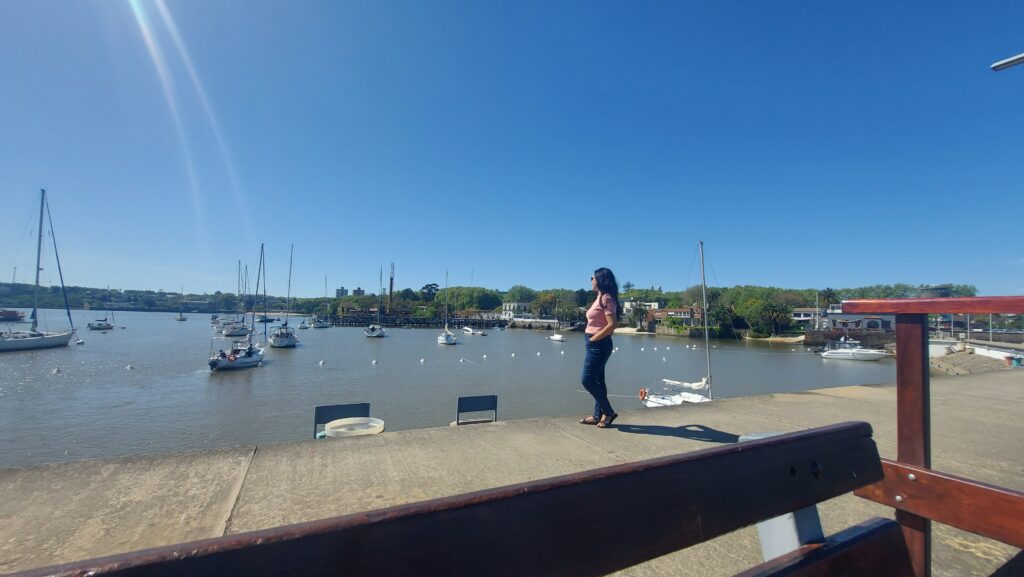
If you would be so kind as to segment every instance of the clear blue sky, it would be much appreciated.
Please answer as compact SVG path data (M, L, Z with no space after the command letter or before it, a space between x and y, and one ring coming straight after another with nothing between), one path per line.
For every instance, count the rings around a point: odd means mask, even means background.
M267 247L271 293L285 294L289 245L295 243L293 295L318 296L339 286L376 290L378 267L396 263L396 286L418 288L430 282L491 287L582 288L595 267L612 267L620 281L678 291L700 281L694 259L697 240L705 240L712 284L834 288L886 283L967 283L986 295L1024 294L1024 244L1021 240L1024 164L1024 66L993 73L989 64L1024 51L1024 2L759 2L340 1L306 2L136 0L132 2L5 2L0 5L0 188L5 216L0 243L0 279L31 280L37 190L47 186L68 284L197 292L234 291L238 259L255 269L261 240Z

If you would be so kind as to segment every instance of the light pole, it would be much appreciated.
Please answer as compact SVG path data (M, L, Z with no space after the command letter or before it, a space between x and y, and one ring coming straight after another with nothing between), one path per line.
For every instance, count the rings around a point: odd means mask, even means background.
M994 71L1000 71L1013 66L1024 63L1024 53L993 63L990 67Z

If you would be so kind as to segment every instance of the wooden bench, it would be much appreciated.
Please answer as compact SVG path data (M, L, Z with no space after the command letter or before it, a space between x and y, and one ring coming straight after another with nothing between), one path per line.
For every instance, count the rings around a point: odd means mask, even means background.
M20 575L203 576L242 574L249 576L294 575L440 575L577 576L604 575L725 534L737 529L847 493L883 479L883 468L868 423L850 422L673 456L597 469L569 475L302 524L160 548L25 572ZM836 535L750 569L742 575L913 575L900 526L892 520L872 519Z

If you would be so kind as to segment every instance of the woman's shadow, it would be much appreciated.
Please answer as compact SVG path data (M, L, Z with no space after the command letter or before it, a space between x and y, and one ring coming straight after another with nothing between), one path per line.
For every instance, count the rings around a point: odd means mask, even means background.
M625 433L675 437L693 440L726 444L738 442L739 436L734 434L721 431L703 425L693 424L674 427L655 425L643 425L621 424L614 427L619 431Z

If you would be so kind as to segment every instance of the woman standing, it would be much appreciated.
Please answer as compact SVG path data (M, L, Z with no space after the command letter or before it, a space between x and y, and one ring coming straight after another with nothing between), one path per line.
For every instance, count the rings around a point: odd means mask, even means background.
M597 298L586 313L587 321L585 332L585 358L582 371L582 385L595 399L593 414L580 420L581 424L595 425L601 428L609 427L617 416L609 403L605 375L605 366L613 350L611 337L616 325L618 314L618 287L614 274L607 268L598 268L592 276L592 289L597 292Z

